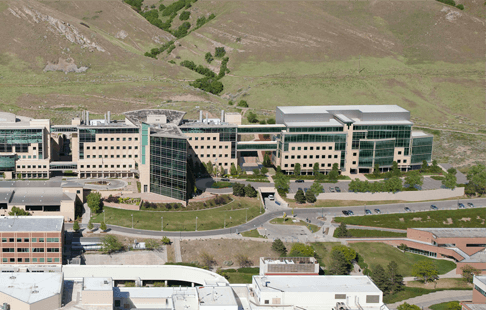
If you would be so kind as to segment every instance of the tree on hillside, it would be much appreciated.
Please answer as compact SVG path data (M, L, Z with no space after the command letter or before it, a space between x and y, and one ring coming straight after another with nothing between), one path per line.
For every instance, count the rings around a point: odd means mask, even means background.
M404 289L403 277L398 271L398 264L394 261L392 261L388 264L387 269L387 275L389 283L389 293L393 294L400 291Z
M232 189L233 187L233 195L235 196L244 197L245 195L245 186L243 184L239 183L234 183Z
M467 178L469 182L471 189L473 189L476 193L481 194L485 193L486 189L486 166L482 164L477 164L479 165L472 166L469 170L467 174Z
M338 165L339 164L335 163L332 166L332 167L331 171L330 171L328 176L330 181L334 182L337 181L337 180L339 176Z
M205 60L209 63L210 63L214 60L212 54L209 52L208 51L205 55Z
M331 252L336 251L341 251L344 256L347 264L350 266L352 265L353 260L355 260L357 256L357 254L355 250L351 248L344 245L336 245L338 246L333 246Z
M216 47L215 50L215 57L217 58L221 58L225 56L226 52L224 47Z
M342 238L349 237L349 232L348 232L346 224L343 221L338 228L336 228L335 232L335 236L338 238Z
M306 199L304 193L302 189L298 189L298 190L295 195L295 199L297 203L301 204L306 202Z
M254 113L250 111L247 114L247 119L249 123L256 123L258 122L257 115Z
M432 262L427 260L423 260L418 262L412 266L412 275L418 278L423 280L425 284L429 281L433 281L438 277L438 273L437 266Z
M386 272L382 266L378 264L378 265L374 266L373 271L372 269L371 277L376 286L385 294L388 292L389 288L389 283Z
M249 106L247 102L248 101L243 100L240 100L237 105L239 107L248 108Z
M285 255L287 252L287 250L284 244L280 239L276 239L272 244L272 250L280 254L281 255Z
M321 183L317 180L315 180L311 186L310 189L316 196L323 192L323 187Z
M235 255L235 259L238 264L242 267L251 267L253 263L250 259L249 256L243 253L238 253L240 254Z
M231 175L237 175L237 169L234 164L235 163L231 163L230 172Z
M327 269L329 274L332 275L345 275L349 274L349 267L347 263L343 253L340 251L331 251L329 267Z
M453 189L457 186L457 176L456 178L457 171L455 168L451 168L449 169L448 169L443 180L442 181L442 186L443 184L446 188Z
M294 167L294 175L300 175L301 173L301 165L300 163L296 163Z
M312 190L307 190L307 192L305 194L305 199L308 203L312 203L316 202L316 196Z
M102 243L102 252L105 254L109 254L115 252L121 251L124 247L123 245L115 236L111 235L108 235L103 238Z
M462 276L468 283L472 283L473 281L474 276L477 276L481 274L481 270L478 269L470 265L466 265L462 267L461 268L462 272Z
M250 183L244 188L245 194L246 196L252 198L256 197L257 196L257 192L253 186L252 187Z
M405 302L405 303L398 306L397 309L398 310L421 310L421 308L416 305L411 305Z
M412 188L418 186L422 187L424 178L420 173L420 172L415 170L408 173L407 177L405 179L405 184Z

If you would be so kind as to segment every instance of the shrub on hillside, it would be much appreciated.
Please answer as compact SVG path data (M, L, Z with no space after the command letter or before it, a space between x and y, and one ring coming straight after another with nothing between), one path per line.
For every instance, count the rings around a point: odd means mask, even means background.
M181 13L179 17L180 20L183 21L188 20L190 16L190 12L189 11L185 11Z

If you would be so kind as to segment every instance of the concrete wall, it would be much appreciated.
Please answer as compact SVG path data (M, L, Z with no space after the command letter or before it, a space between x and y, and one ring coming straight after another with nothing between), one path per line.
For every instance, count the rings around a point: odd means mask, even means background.
M350 192L342 193L322 193L315 197L319 200L345 200L368 201L378 201L397 200L410 201L433 200L448 198L459 197L464 195L464 187L460 187L453 190L445 189L428 190L412 192L399 192L394 194L389 192L375 193L354 193ZM287 198L294 199L295 193L287 194Z
M83 290L82 293L82 304L91 305L109 305L113 306L113 290L105 291L97 291Z
M38 310L55 309L59 309L61 306L61 298L62 294L57 294L48 298L39 301L33 304L28 304L10 296L0 292L0 298L1 304L6 303L10 305L10 309L15 310Z
M140 210L140 205L124 204L111 203L103 202L104 206L117 208L129 210Z
M23 302L17 299L5 294L1 292L0 293L0 300L2 304L5 303L9 304L10 305L10 309L15 310L29 310L31 309L29 304Z

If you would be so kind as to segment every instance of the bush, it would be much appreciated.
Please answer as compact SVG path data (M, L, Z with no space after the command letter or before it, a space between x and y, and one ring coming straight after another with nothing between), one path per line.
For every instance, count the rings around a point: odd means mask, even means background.
M198 88L216 95L221 93L222 92L224 88L223 84L216 79L215 78L203 77L205 78L198 79L191 83L189 84L192 86L196 88Z
M179 17L180 20L183 21L188 20L190 16L190 12L189 11L185 11L181 13Z
M169 245L171 243L170 239L166 236L164 236L161 241L163 241L161 242L165 245Z
M455 7L461 10L464 10L464 5L463 4L459 4Z
M178 29L172 32L173 35L178 38L181 38L187 35L188 31L189 30L191 26L189 22L184 22L183 24L178 27Z
M159 11L163 11L166 7L164 4L160 4L159 7Z
M225 56L226 52L224 47L216 47L215 50L215 57L217 58L221 58Z
M456 5L454 0L436 0L438 1L445 4L449 5L454 6Z
M168 6L163 10L162 15L163 16L169 16L183 8L186 6L185 0L180 0L178 1L173 3Z
M209 63L211 63L214 59L211 53L209 52L208 51L205 55L205 60Z
M229 69L227 69L227 64L229 60L229 58L227 57L225 57L222 62L220 68L219 74L218 75L218 79L220 79L225 76L226 73L229 73Z
M249 123L257 123L258 121L257 115L256 114L252 112L248 112L247 115L247 119Z
M199 28L201 27L207 22L206 17L202 16L203 17L198 18L196 23L196 27Z
M247 108L249 107L248 103L244 100L240 100L237 105L239 107Z
M78 231L80 230L80 227L78 222L76 220L73 225L73 230L77 232Z

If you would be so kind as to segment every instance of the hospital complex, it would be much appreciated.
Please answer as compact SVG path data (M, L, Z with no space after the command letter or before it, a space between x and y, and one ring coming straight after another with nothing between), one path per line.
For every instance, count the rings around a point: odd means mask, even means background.
M341 173L345 175L371 172L376 163L384 170L390 169L394 160L402 170L415 169L424 161L431 162L433 136L413 130L409 111L395 105L351 105L347 106L298 106L276 107L276 124L242 125L242 117L238 112L222 113L220 118L210 118L201 111L199 119L192 120L184 119L185 112L172 110L152 109L126 112L124 120L111 120L109 111L104 119L90 119L89 112L83 112L80 118L74 118L70 125L52 125L49 119L32 119L8 113L0 113L0 170L6 179L47 179L57 172L73 171L80 178L118 178L139 176L142 186L141 190L186 201L193 196L195 176L202 163L209 163L228 172L232 165L262 161L264 153L269 152L273 165L280 166L284 173L292 174L296 163L301 164L301 174L311 174L316 162L321 173L328 173L336 163Z

